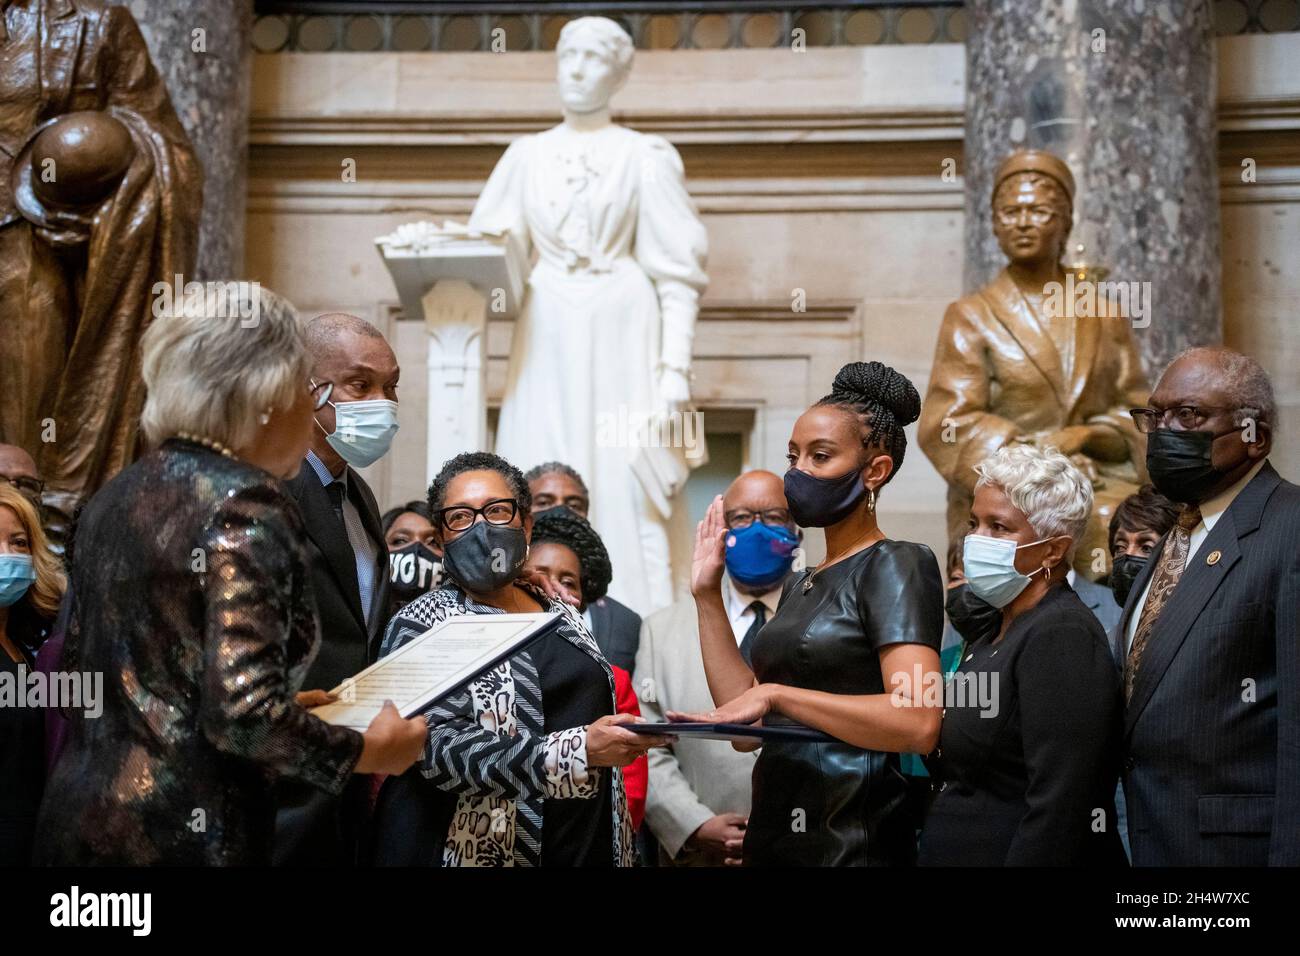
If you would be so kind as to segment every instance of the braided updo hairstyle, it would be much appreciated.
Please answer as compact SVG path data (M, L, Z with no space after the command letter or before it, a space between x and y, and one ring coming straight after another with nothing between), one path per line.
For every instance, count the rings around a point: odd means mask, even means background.
M902 466L907 444L903 428L919 419L921 404L920 396L912 382L896 370L877 361L850 363L841 368L834 380L831 392L818 401L815 405L840 407L853 411L867 430L862 440L864 448L881 447L893 459L893 469L883 484L887 484Z

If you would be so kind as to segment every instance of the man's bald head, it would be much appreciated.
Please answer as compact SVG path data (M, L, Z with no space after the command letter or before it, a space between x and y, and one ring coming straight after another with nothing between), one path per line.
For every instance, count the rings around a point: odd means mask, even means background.
M312 363L312 380L315 385L332 384L328 404L316 412L317 427L313 434L312 449L334 475L341 474L344 461L328 443L327 437L335 432L338 423L335 408L340 403L381 400L396 401L400 370L395 354L380 330L362 318L345 313L334 312L318 315L306 324L305 336Z
M729 485L723 496L724 516L736 511L744 511L754 514L774 510L783 510L788 512L788 504L785 497L783 479L770 471L762 470L753 470L742 474Z
M1185 406L1192 406L1199 410L1197 425L1163 426L1175 431L1187 429L1210 434L1210 465L1218 474L1218 480L1205 490L1184 491L1184 495L1197 494L1193 504L1208 500L1229 487L1246 474L1255 463L1267 457L1271 448L1275 402L1269 377L1255 360L1224 346L1190 348L1178 355L1163 372L1149 401L1150 407L1162 413ZM1179 501L1178 490L1162 486L1155 474L1165 442L1152 446L1147 459L1157 490ZM1147 441L1157 441L1154 433Z
M761 524L771 527L779 524L802 541L802 532L797 528L789 511L782 478L767 470L753 470L742 474L732 482L723 494L724 519L728 527L733 529ZM775 587L774 582L743 584L736 576L737 570L730 573L732 585L741 595L760 596ZM749 515L748 520L741 520L743 515ZM784 573L788 572L789 565L785 565Z
M0 476L11 478L27 477L27 478L39 479L36 462L26 450L19 446L0 443Z
M347 349L349 337L385 340L381 331L371 323L358 316L341 312L332 312L319 315L311 319L305 327L305 336L308 349L315 363L332 352Z
M0 443L0 477L10 482L35 505L39 510L41 506L39 476L36 463L31 455L20 446Z
M1199 346L1186 349L1177 355L1163 373L1156 389L1158 394L1168 379L1205 383L1197 387L1209 387L1222 396L1219 400L1231 405L1238 419L1247 416L1259 422L1272 425L1276 415L1275 395L1270 378L1259 362L1249 356L1224 346Z

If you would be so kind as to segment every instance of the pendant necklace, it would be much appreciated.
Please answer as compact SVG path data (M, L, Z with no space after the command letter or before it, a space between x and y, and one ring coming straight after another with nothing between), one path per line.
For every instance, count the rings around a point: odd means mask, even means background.
M805 594L810 591L814 583L816 574L825 567L830 565L861 551L866 550L871 547L880 540L884 540L884 535L882 535L861 548L847 552L842 556L836 556L833 561L829 557L810 572L808 576L803 582L801 588L801 593Z

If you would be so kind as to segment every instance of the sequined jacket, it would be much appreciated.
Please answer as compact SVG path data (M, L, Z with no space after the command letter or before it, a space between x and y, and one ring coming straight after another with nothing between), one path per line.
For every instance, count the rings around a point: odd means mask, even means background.
M67 746L52 774L38 821L35 859L45 864L268 864L275 817L270 784L278 775L299 778L331 793L341 792L361 754L362 736L355 731L329 726L296 705L294 696L319 644L318 624L302 549L304 530L296 507L279 482L263 471L194 443L172 439L119 474L90 500L78 525L72 579L73 596L62 667L103 673L102 715L93 719L73 710Z
M546 798L589 799L597 796L601 774L612 773L612 837L614 866L632 866L635 860L634 838L621 768L586 766L586 727L569 728L548 734L544 732L544 706L537 669L526 649L471 682L467 689L436 702L425 713L429 726L429 741L418 767L423 777L438 789L456 794L456 809L441 849L441 866L538 866L544 834L543 808ZM466 614L504 613L499 609L480 604L452 585L425 593L402 609L388 626L379 656L387 656L443 619ZM533 592L543 605L566 616L558 634L595 659L606 673L612 705L615 695L614 674L576 610ZM523 697L540 705L525 704L517 690L519 684L526 688Z

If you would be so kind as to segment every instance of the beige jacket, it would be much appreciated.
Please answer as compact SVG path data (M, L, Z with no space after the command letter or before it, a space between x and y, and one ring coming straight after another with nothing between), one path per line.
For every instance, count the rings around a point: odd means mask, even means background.
M726 741L679 739L672 747L649 750L649 783L645 819L663 849L677 863L699 862L683 851L684 843L701 824L717 814L732 812L748 816L751 803L751 776L757 753L739 753ZM688 597L647 617L643 622L633 678L644 720L662 721L665 710L704 711L713 709L699 645L697 614L694 600Z

